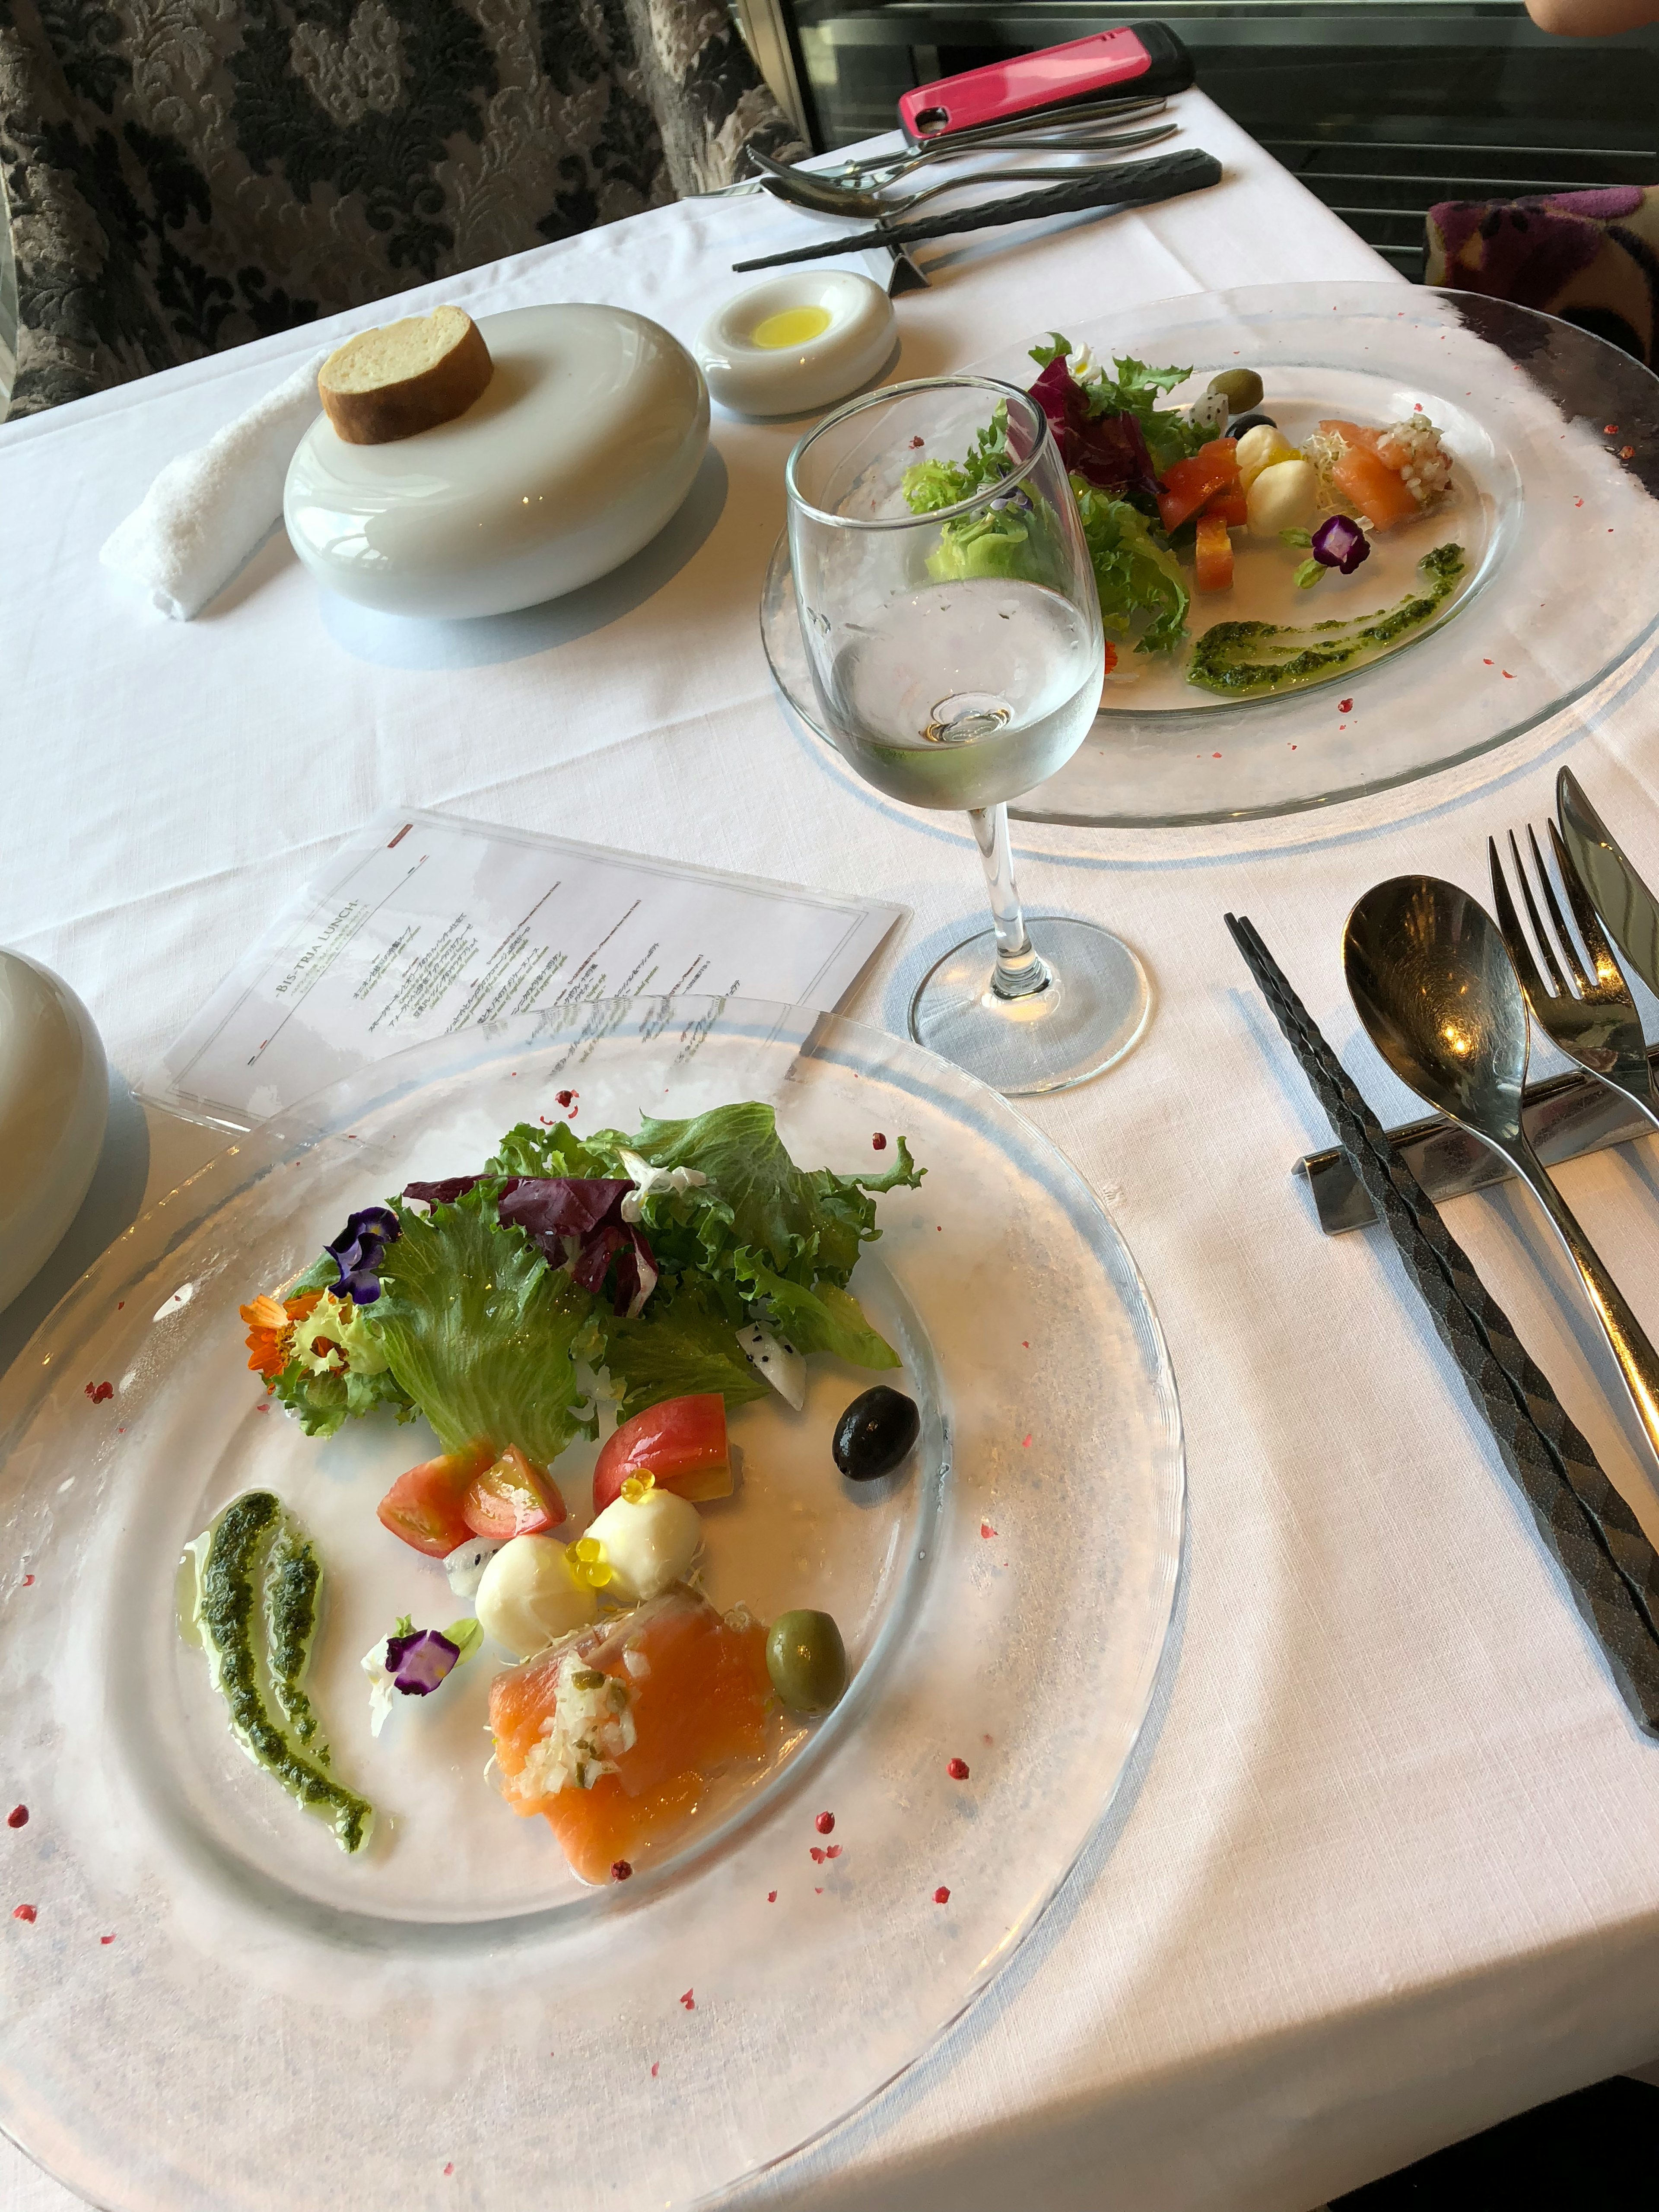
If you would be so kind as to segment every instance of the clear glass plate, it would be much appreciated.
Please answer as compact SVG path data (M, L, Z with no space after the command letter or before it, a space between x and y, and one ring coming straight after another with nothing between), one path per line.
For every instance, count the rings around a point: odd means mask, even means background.
M605 1002L465 1031L383 1061L236 1146L130 1231L50 1319L0 1389L7 1557L0 1585L0 1765L29 1820L7 1837L8 1905L35 1908L0 1950L0 2125L68 2184L105 2207L275 2212L304 2203L467 2202L499 2212L696 2205L818 2134L903 2069L956 2016L1031 1928L1109 1801L1142 1720L1170 1612L1180 1552L1183 1484L1176 1391L1160 1334L1131 1259L1085 1184L1002 1099L907 1042L799 1009L697 999ZM479 1162L514 1121L558 1115L555 1091L574 1088L579 1129L763 1097L805 1164L880 1163L872 1135L908 1133L927 1180L882 1200L883 1230L854 1286L902 1352L924 1431L911 1473L857 1495L832 1472L832 1421L869 1375L818 1361L804 1414L772 1401L733 1414L739 1493L706 1512L711 1595L767 1614L805 1602L839 1614L857 1673L842 1707L717 1804L666 1861L603 1891L578 1885L542 1821L517 1820L484 1784L487 1658L370 1738L362 1655L404 1610L428 1626L460 1611L439 1569L380 1531L373 1507L390 1479L428 1448L425 1429L367 1420L319 1444L264 1402L246 1366L238 1303L289 1278L359 1204ZM174 1612L179 1548L230 1497L258 1484L283 1493L318 1540L329 1583L313 1690L340 1774L377 1803L377 1835L355 1859L239 1753ZM587 1467L573 1457L557 1470L574 1510Z
M1254 367L1267 386L1263 405L1295 436L1322 415L1381 423L1423 408L1444 431L1460 465L1448 509L1377 543L1355 576L1299 594L1268 555L1258 585L1245 537L1239 596L1194 600L1188 629L1239 617L1309 623L1389 606L1406 593L1419 556L1455 537L1468 552L1468 583L1433 623L1380 659L1288 696L1231 703L1202 693L1147 656L1123 653L1090 735L1066 768L1009 807L1022 820L1122 826L1202 823L1291 812L1384 789L1470 758L1530 729L1597 684L1653 632L1659 608L1659 379L1616 348L1554 318L1477 295L1383 284L1269 286L1168 301L1103 319L1075 319L1056 302L1056 323L1094 353L1194 367L1173 403L1195 398L1220 368ZM763 589L761 630L774 676L795 714L828 744L799 632L786 542L781 539ZM1030 384L1035 334L974 367L1010 382Z

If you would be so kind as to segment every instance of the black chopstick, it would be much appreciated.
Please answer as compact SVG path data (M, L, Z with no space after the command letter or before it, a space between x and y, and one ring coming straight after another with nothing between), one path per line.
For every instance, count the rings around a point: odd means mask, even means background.
M744 273L881 246L908 246L935 238L1094 210L1118 210L1154 204L1219 183L1223 172L1218 160L1200 149L1190 149L1137 162L1126 163L1050 187L943 214L878 226L862 232L829 238L811 245L732 264L735 273Z
M1228 915L1226 924L1359 1178L1391 1234L1436 1328L1491 1428L1506 1466L1528 1503L1543 1540L1567 1578L1583 1617L1599 1639L1620 1692L1645 1734L1659 1736L1659 1562L1634 1516L1599 1463L1410 1170L1389 1147L1385 1133L1250 921Z

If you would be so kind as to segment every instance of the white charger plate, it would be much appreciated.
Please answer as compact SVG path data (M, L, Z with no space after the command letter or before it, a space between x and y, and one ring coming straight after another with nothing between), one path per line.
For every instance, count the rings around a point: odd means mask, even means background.
M1404 784L1485 752L1538 726L1616 669L1659 625L1659 379L1616 348L1553 317L1475 295L1384 284L1297 284L1168 300L1105 317L1076 319L1056 301L1055 325L1101 361L1128 355L1156 366L1192 363L1193 375L1165 404L1194 400L1219 369L1254 367L1265 380L1264 406L1295 435L1322 416L1382 423L1423 409L1444 431L1460 466L1447 509L1381 538L1356 574L1300 594L1291 582L1293 563L1241 538L1240 592L1192 598L1188 629L1245 617L1305 623L1382 610L1406 595L1418 556L1452 538L1466 545L1468 580L1433 622L1381 658L1292 694L1230 702L1188 685L1179 666L1124 650L1084 745L1056 775L1009 805L1020 820L1128 827L1207 823L1294 812ZM852 779L824 729L796 617L787 543L781 539L762 592L761 631L774 676L791 708ZM1048 334L1035 331L972 369L1026 387L1038 373L1027 349Z
M381 1062L222 1155L193 1188L138 1223L56 1312L0 1390L8 1554L0 1595L0 1764L29 1821L7 1836L8 1901L34 1907L0 1949L0 2126L90 2201L136 2212L276 2212L321 2204L477 2205L499 2212L697 2205L815 2136L904 2069L999 1969L1050 1899L1115 1790L1146 1710L1174 1597L1183 1507L1178 1412L1164 1346L1131 1259L1081 1179L1001 1098L909 1043L807 1010L700 1000L605 1002L466 1031ZM834 1416L871 1376L820 1361L802 1416L769 1401L732 1417L744 1474L737 1498L708 1511L710 1592L721 1602L829 1605L847 1628L857 1675L836 1714L721 1800L666 1863L605 1891L578 1885L541 1821L516 1820L483 1783L487 1659L370 1740L361 1655L403 1610L438 1626L459 1611L437 1567L384 1535L373 1506L427 1432L374 1419L319 1444L264 1402L246 1366L238 1303L289 1278L359 1204L483 1160L503 1130L575 1087L580 1129L765 1097L803 1164L883 1165L872 1134L908 1134L927 1182L890 1195L854 1286L902 1351L924 1430L912 1471L861 1496L835 1476L827 1451ZM228 1498L256 1484L279 1489L315 1534L330 1581L313 1690L340 1774L377 1802L378 1837L354 1860L239 1754L174 1613L178 1550ZM590 1460L557 1465L574 1506Z

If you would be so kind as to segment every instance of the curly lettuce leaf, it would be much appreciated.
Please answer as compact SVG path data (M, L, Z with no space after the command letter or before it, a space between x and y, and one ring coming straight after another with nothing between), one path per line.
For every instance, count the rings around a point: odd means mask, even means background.
M1077 476L1071 479L1095 574L1106 629L1121 636L1131 635L1141 617L1146 617L1136 649L1149 652L1172 649L1182 640L1189 596L1175 556L1156 540L1146 518L1129 502L1110 497Z
M1015 465L1008 448L1006 402L998 402L989 424L977 431L975 448L959 463L928 459L910 465L904 473L902 488L913 513L932 513L959 503L1006 477Z
M272 1395L299 1420L306 1435L324 1438L334 1435L348 1418L361 1418L382 1405L392 1405L401 1422L414 1419L416 1410L408 1394L389 1368L368 1376L355 1371L320 1373L307 1371L298 1361L290 1361L271 1382Z
M939 544L926 561L929 575L941 582L988 579L1042 581L1043 556L1034 544L1026 517L1010 509L975 515L941 526Z
M713 1284L690 1274L660 1283L645 1313L631 1322L602 1311L594 1316L603 1347L599 1355L620 1396L618 1416L623 1421L650 1406L678 1396L719 1392L729 1407L768 1395L771 1387L748 1358L737 1341L736 1327Z
M899 1365L898 1355L869 1323L856 1299L846 1290L826 1279L812 1289L779 1276L744 1255L738 1256L738 1279L744 1283L765 1324L802 1355L829 1352L864 1368L885 1369Z
M921 1179L901 1137L893 1168L879 1176L841 1176L828 1170L808 1171L796 1166L777 1133L775 1111L769 1104L754 1102L722 1107L684 1121L644 1119L629 1147L654 1166L692 1168L708 1176L708 1186L675 1199L647 1200L641 1218L653 1218L657 1207L684 1208L701 1231L706 1221L712 1234L700 1237L705 1268L723 1273L738 1249L760 1255L774 1271L809 1285L816 1275L827 1275L844 1285L863 1243L876 1237L874 1195L903 1183L914 1187Z
M567 1122L556 1121L544 1127L520 1122L503 1135L495 1154L486 1163L486 1172L501 1176L545 1177L599 1177L614 1172L601 1154L577 1139Z
M516 1230L501 1226L495 1217L495 1185L487 1183L428 1214L397 1204L402 1235L386 1249L376 1318L392 1376L429 1421L447 1451L461 1451L483 1440L501 1449L514 1443L533 1461L549 1464L590 1422L579 1401L574 1346L595 1303Z

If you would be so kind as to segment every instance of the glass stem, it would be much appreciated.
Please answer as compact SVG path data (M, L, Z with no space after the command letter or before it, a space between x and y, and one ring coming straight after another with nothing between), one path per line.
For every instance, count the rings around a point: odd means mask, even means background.
M1022 999L1047 988L1051 979L1046 966L1033 947L1026 931L1015 881L1006 804L968 811L986 876L997 945L997 955L992 983L994 994L1004 1000Z

